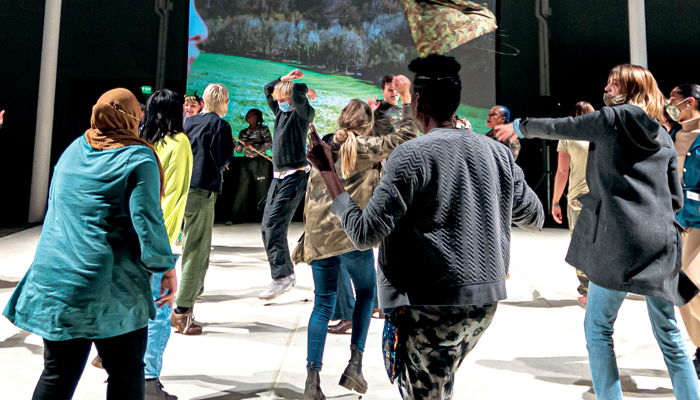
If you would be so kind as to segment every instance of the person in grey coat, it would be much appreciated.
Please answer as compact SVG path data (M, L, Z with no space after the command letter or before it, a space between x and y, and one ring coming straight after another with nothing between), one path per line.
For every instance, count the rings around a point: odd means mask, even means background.
M643 67L625 64L612 68L605 91L606 106L599 111L573 118L515 120L513 124L498 126L495 130L497 137L503 141L516 137L529 138L585 140L590 142L586 178L590 191L579 198L582 209L573 234L566 261L587 275L590 283L584 328L586 336L594 389L598 399L623 399L612 339L613 325L622 302L628 292L645 296L654 333L667 365L677 399L699 399L697 375L683 343L675 318L674 305L684 305L697 293L697 289L681 270L681 229L675 220L675 212L684 204L677 166L677 153L670 137L658 122L663 112L664 99L652 74Z
M385 325L384 346L387 359L393 360L387 370L392 381L397 380L404 399L451 399L455 371L489 326L495 314L498 302L506 298L505 281L509 266L511 223L530 230L541 229L544 219L542 204L525 181L523 173L506 146L470 130L455 129L452 122L461 97L460 65L451 57L432 55L411 61L409 69L415 73L411 109L419 129L427 135L399 145L388 159L384 176L364 209L360 209L345 191L335 171L331 149L313 135L309 135L310 150L307 156L312 164L320 170L333 201L331 212L340 219L344 231L358 249L369 249L381 243L378 276L379 305L390 315Z

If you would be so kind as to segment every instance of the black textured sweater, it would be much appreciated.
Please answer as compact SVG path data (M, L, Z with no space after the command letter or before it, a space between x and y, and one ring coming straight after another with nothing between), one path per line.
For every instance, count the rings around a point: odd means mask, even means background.
M193 166L190 187L197 187L217 193L222 193L222 173L232 157L234 146L230 124L214 113L200 113L186 119L184 129L189 138L193 155Z
M509 264L511 221L522 228L541 229L544 219L543 207L535 194L526 184L522 170L515 164L508 147L469 130L435 129L428 134L400 145L388 159L384 176L365 209L361 210L346 193L336 198L330 211L340 218L343 228L358 249L368 249L381 242L380 267L378 274L378 293L381 308L393 308L404 305L480 305L493 303L506 298L505 281Z
M314 121L315 109L310 105L306 95L309 89L302 83L295 83L292 92L292 98L293 108L288 112L283 112L279 109L278 102L272 98L274 87L281 79L277 79L266 85L264 89L267 102L276 117L273 135L273 171L283 171L301 168L307 166L306 152L307 134L309 130L309 124Z

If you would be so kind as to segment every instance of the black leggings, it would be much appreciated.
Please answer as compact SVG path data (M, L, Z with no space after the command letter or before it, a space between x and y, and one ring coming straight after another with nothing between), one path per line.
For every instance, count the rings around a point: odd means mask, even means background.
M97 350L103 365L108 374L107 400L144 400L144 356L147 340L147 327L138 330L122 335L105 339L75 339L63 341L52 341L44 339L44 351L45 365L44 370L34 392L32 400L68 400L72 398L87 361L93 342Z

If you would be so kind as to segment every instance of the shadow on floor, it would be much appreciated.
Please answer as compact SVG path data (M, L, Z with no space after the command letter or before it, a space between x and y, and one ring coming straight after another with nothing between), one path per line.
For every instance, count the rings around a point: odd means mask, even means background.
M266 396L272 389L273 384L269 382L259 383L251 383L213 377L205 375L186 375L184 376L160 377L161 381L168 382L199 381L203 383L227 386L232 388L213 394L195 398L192 400L229 400L258 399ZM285 383L281 383L274 389L272 398L285 399L304 399L303 388Z
M0 290L5 289L11 289L15 288L18 284L20 282L16 281L6 281L2 279L0 279Z
M480 360L475 363L485 367L522 373L530 374L536 379L546 382L564 385L573 385L590 388L581 397L585 400L595 400L596 398L593 392L591 376L587 357L572 356L570 357L545 357L541 358L521 357L510 361L496 360ZM632 377L637 376L663 378L669 379L668 385L671 386L668 371L664 370L622 368L620 372L620 379L623 392L625 396L637 398L663 397L674 398L672 388L660 387L653 389L640 389Z
M23 347L30 351L32 354L37 355L43 356L44 352L44 347L28 343L25 341L27 337L31 335L31 333L25 331L21 331L9 337L0 343L0 349L7 348L21 348Z
M223 332L211 331L211 329L240 329L245 330L248 332L242 335L244 340L255 340L264 342L268 342L269 337L261 334L277 334L281 333L288 334L292 332L292 329L288 328L259 322L249 323L221 322L213 322L209 323L203 322L198 322L206 329L203 334L207 336L219 336L224 337L239 336L239 334L228 332ZM308 330L306 326L300 326L293 330L297 333L304 333Z
M265 254L265 247L248 247L226 246L216 246L212 246L212 252L216 253L227 254Z
M550 308L579 307L579 302L576 300L563 299L559 300L546 299L544 298L538 297L534 299L527 301L503 301L499 302L499 305L505 305L517 307L534 308Z

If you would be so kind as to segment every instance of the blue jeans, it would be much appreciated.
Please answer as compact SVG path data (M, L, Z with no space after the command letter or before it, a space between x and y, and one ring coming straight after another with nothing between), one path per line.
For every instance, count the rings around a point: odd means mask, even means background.
M599 400L622 400L622 395L619 374L616 362L612 337L614 323L619 309L627 293L603 288L591 282L589 283L585 322L585 333L595 394ZM647 296L646 301L654 335L663 354L671 379L675 397L679 400L700 399L698 388L698 377L684 344L676 322L674 306L671 302L653 297Z
M315 286L315 301L314 308L309 321L308 336L307 369L321 370L322 362L329 320L335 310L338 281L338 275L341 264L347 269L354 285L356 302L352 318L353 327L351 337L351 342L359 352L363 352L371 317L373 305L373 299L376 289L376 277L374 267L374 258L372 250L362 251L355 251L324 259L312 261L311 264Z
M355 300L352 287L350 275L344 265L341 263L338 273L337 288L337 298L335 311L333 317L330 319L339 319L345 321L351 320L355 305Z
M146 352L144 357L145 367L145 375L146 379L159 378L161 373L163 356L165 348L168 342L171 332L170 320L172 312L172 308L167 305L161 308L157 308L158 304L156 304L156 318L148 322L148 336ZM155 300L161 297L160 291L163 274L153 274L151 280L152 295Z

